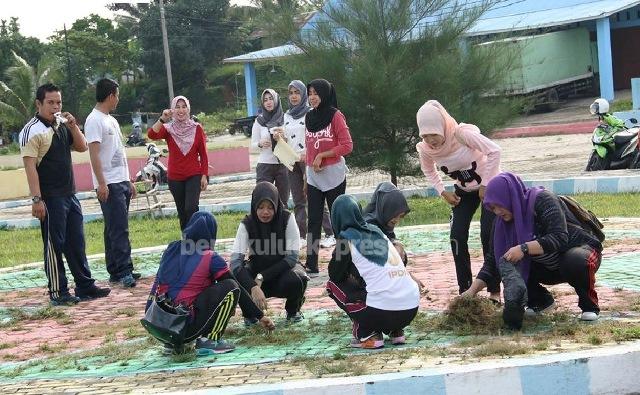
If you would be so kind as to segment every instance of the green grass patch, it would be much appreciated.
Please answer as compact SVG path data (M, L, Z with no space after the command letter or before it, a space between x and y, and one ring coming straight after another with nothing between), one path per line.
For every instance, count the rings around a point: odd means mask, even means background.
M621 99L619 100L615 100L610 106L610 112L627 111L633 110L632 109L632 100L630 99Z
M249 347L269 345L278 345L297 344L302 342L307 339L308 333L302 328L291 326L279 326L275 331L267 332L259 325L254 325L253 327L247 328L244 332L240 332L244 335L237 340L237 344L240 345Z
M136 307L128 306L130 307L124 307L118 308L114 310L114 315L118 316L119 315L124 315L128 317L132 317L138 314L138 309L134 308Z
M18 144L19 143L13 142L9 144L2 147L0 147L0 155L12 155L19 154L20 152L20 148Z
M63 309L46 306L33 311L31 311L21 308L10 308L6 311L9 317L7 321L0 323L0 328L12 328L20 327L20 324L28 321L45 320L52 319L63 325L67 325L73 321L69 315Z
M0 344L0 350L11 348L15 347L17 343L13 342L6 342L8 343L3 342L1 343Z
M472 355L476 357L505 356L509 356L520 355L529 353L532 350L529 346L515 342L498 339L481 345L477 348L473 350Z
M13 247L0 249L0 267L11 267L21 264L43 260L43 248L40 228L29 228L25 229L0 229L0 245L11 246ZM148 216L137 218L131 218L129 224L129 232L132 248L137 248L161 245L165 245L172 241L180 239L181 235L177 217L167 217L154 219ZM88 255L104 252L103 232L104 224L101 220L84 224L86 251ZM218 238L227 238L234 237L240 220L245 217L245 213L221 213L215 215L218 222Z
M0 229L0 245L13 247L0 249L0 267L10 267L21 264L43 260L40 229L35 228L27 229ZM129 232L132 248L137 248L167 244L171 241L179 239L181 235L176 217L154 219L146 215L146 217L131 218L129 224ZM640 217L640 193L622 193L620 194L585 194L575 195L576 200L592 211L600 218L613 217ZM440 198L420 198L414 197L407 200L412 211L402 221L401 226L427 224L448 223L450 214L450 207ZM103 235L103 221L94 221L84 225L87 255L104 252ZM218 225L218 238L229 238L234 237L239 223L247 213L241 212L227 212L216 214ZM480 209L473 219L479 220Z

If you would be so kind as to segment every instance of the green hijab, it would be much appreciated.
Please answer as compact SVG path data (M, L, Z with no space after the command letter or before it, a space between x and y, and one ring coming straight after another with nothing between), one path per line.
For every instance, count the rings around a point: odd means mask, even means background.
M334 233L338 239L347 240L351 242L361 255L380 266L384 266L388 259L388 242L383 233L377 226L367 223L364 219L362 215L360 206L353 196L349 195L340 195L334 202L331 209L331 220Z

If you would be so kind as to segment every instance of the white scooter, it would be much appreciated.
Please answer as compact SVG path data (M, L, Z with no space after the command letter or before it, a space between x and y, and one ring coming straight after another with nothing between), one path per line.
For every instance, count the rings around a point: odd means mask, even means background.
M167 169L165 165L160 161L160 157L163 157L168 151L165 149L161 150L153 143L147 144L148 158L146 164L136 175L136 182L143 181L151 181L151 189L155 189L160 184L165 184L168 182Z

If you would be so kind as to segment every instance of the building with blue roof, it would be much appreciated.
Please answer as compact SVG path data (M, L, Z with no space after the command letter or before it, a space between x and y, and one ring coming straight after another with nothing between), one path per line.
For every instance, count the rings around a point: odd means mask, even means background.
M490 40L498 34L517 36L532 35L552 31L587 28L597 56L597 69L601 97L613 100L615 90L630 88L631 78L640 76L640 1L622 0L503 0L482 15L477 22L466 32L467 36ZM302 53L295 45L287 44L225 59L224 62L244 64L247 107L249 115L256 115L258 106L258 101L254 62L271 60ZM327 22L324 12L317 12L301 28L302 38L311 36L319 24ZM416 29L433 22L438 16L429 16L417 24ZM341 0L329 0L324 7L340 5ZM473 5L478 1L467 1L466 5Z

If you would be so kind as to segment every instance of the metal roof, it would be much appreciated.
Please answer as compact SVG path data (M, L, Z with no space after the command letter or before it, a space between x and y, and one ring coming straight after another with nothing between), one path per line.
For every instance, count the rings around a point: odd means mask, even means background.
M302 53L303 51L295 45L291 44L287 44L281 46L260 50L237 56L224 59L222 63L242 63L260 61L271 60L283 57Z
M613 15L618 12L631 8L640 4L640 0L503 0L481 16L477 23L467 31L467 35L474 36L513 31L517 31L567 25L573 23L599 19ZM281 46L262 50L224 59L224 63L241 63L275 59L294 54L301 54L302 50L294 45L289 44ZM317 12L302 28L302 30L312 30L317 23L321 23L325 17L321 12ZM433 23L437 17L426 17L423 24ZM479 2L476 0L468 0L465 5L470 7ZM340 3L340 0L327 0L334 6Z
M634 0L515 0L508 0L496 6L484 14L474 26L468 31L468 35L480 35L503 32L543 28L565 25L577 22L592 20L608 17L618 12L639 5L640 1Z

